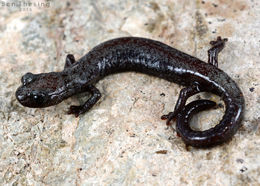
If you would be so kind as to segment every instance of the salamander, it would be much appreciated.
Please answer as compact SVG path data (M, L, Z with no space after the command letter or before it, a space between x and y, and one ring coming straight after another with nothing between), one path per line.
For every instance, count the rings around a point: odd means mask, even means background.
M212 46L208 51L208 63L204 62L197 58L180 51L161 42L145 38L131 37L122 37L103 42L95 47L85 55L76 61L72 54L67 55L65 63L64 70L57 72L42 73L38 74L26 73L21 79L22 85L16 90L16 99L24 106L34 108L48 107L59 103L71 96L84 92L89 92L92 96L83 104L77 106L73 105L69 107L68 114L73 114L77 117L91 109L97 103L101 96L100 91L94 86L98 81L106 76L116 73L131 71L143 73L161 78L178 84L184 86L179 95L177 102L173 111L161 117L169 125L172 120L177 119L176 131L186 144L196 147L209 147L221 144L231 139L241 125L244 108L244 97L239 87L225 72L218 68L218 54L224 47L227 40L219 37L214 41L209 42ZM193 114L199 111L214 107L215 103L209 100L202 100L194 101L187 105L185 105L188 98L200 92L209 92L221 97L225 104L225 112L223 118L216 126L204 131L196 131L190 128L189 121Z

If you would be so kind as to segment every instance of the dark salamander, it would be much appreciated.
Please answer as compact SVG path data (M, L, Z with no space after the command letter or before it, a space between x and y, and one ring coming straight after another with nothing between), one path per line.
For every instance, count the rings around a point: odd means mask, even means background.
M24 106L35 108L45 107L57 104L67 98L79 93L86 92L90 92L92 96L82 105L78 106L70 106L68 114L74 114L76 117L86 112L100 99L101 95L100 91L94 86L97 81L110 74L129 71L139 72L155 76L177 83L186 87L181 90L177 103L173 112L162 116L162 119L166 119L168 125L172 119L177 119L177 132L182 138L187 145L198 147L208 147L220 144L229 140L236 132L240 126L244 108L244 100L242 92L234 81L224 72L218 68L218 53L223 49L227 39L222 39L219 36L216 41L211 41L212 48L208 52L208 64L202 61L160 42L148 39L132 37L125 37L111 40L103 43L97 46L76 62L72 54L67 55L65 66L63 71L37 74L27 73L21 78L22 84L16 91L16 99ZM207 100L202 100L194 101L187 105L185 105L187 99L200 92L210 92L219 96L224 100L225 106L225 113L220 123L214 127L204 131L195 131L190 128L189 124L189 120L193 114L199 111L211 108L215 106L215 102Z

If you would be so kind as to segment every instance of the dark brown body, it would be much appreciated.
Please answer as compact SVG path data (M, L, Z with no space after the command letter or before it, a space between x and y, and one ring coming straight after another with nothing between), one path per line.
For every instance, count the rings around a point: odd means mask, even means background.
M205 131L194 131L188 127L184 128L177 126L177 131L187 144L198 147L205 147L223 143L232 137L240 126L244 105L244 99L242 93L236 83L224 72L217 67L217 53L223 49L225 40L218 39L211 50L214 51L211 55L209 50L210 63L206 63L198 59L173 48L160 42L148 39L131 37L121 38L108 41L101 44L94 48L88 53L76 62L72 55L68 55L66 62L65 69L61 72L56 72L34 75L30 74L29 82L25 80L29 78L24 77L23 85L16 91L17 98L24 106L35 107L43 107L56 104L73 95L81 92L88 91L92 93L92 100L88 100L80 109L79 106L72 106L69 113L77 115L84 113L91 108L100 97L100 92L93 86L96 82L107 75L120 72L131 71L139 72L155 76L183 85L188 87L182 91L174 111L163 117L169 121L174 118L178 118L178 124L181 126L185 119L185 114L177 116L184 110L187 98L199 92L211 92L223 98L226 106L226 110L222 120L215 127ZM39 104L34 99L32 95L42 97ZM200 103L202 108L203 103Z

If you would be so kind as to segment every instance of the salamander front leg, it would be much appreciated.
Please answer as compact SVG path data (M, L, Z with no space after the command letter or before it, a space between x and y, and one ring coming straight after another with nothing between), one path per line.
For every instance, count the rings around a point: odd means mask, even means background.
M71 67L75 62L76 64L76 61L74 55L70 54L69 53L66 57L66 59L64 69Z
M94 86L93 85L89 85L86 90L87 91L91 93L91 97L82 105L76 106L74 105L70 106L69 111L68 109L68 114L74 114L76 118L77 117L79 116L79 115L84 113L91 109L97 101L101 98L101 94L99 90Z
M180 91L179 97L175 106L175 108L173 112L170 112L166 115L161 116L161 119L166 120L167 120L166 123L168 125L170 125L170 121L174 119L176 119L178 113L184 109L185 105L186 102L188 98L202 91L198 83L194 83L194 84L188 87L184 88Z
M209 63L217 67L218 67L218 56L219 52L221 52L225 45L225 41L226 42L229 40L226 38L223 39L219 36L218 36L216 41L211 41L210 43L212 46L213 47L208 50L208 63Z

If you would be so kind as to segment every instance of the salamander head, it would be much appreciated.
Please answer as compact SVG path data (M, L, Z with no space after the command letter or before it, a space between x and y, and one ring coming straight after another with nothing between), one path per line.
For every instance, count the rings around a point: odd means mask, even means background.
M22 85L17 89L16 93L16 97L19 102L24 106L35 108L45 107L57 104L61 102L64 99L62 95L63 95L65 89L64 86L64 79L62 75L60 73L56 72L37 74L33 74L29 72L24 75L21 79Z

